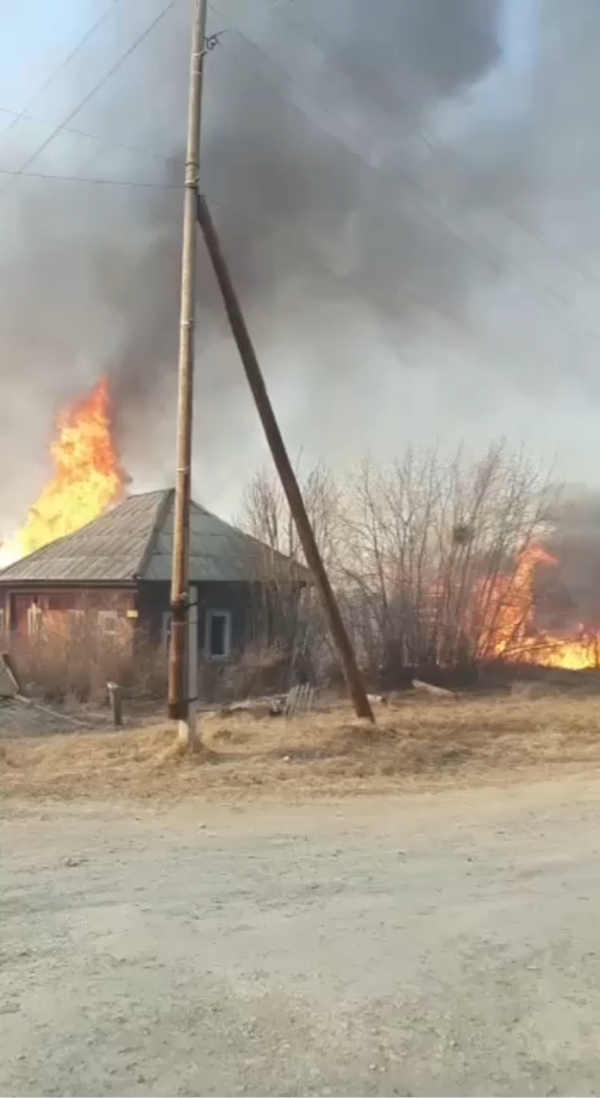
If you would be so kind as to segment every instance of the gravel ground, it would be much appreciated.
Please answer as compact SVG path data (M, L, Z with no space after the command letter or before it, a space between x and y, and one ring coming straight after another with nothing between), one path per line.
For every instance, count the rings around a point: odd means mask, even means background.
M600 896L598 806L600 778L535 785L296 806L208 807L195 800L173 808L7 802L0 808L0 1093L16 1095L405 1094L595 1094L600 1082L600 948L597 913Z

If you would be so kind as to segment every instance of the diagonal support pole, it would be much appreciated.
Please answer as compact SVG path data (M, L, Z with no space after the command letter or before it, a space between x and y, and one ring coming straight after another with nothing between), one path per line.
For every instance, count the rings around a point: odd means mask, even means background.
M203 196L197 195L197 215L241 360L276 467L295 522L306 559L315 581L354 708L358 717L367 719L374 723L374 716L356 660L355 654L318 548L298 483L281 434L258 361L207 204Z

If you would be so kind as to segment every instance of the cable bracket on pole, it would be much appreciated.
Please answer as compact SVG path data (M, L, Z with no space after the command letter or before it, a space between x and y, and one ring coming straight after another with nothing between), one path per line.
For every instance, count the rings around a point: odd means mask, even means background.
M227 32L228 28L223 28L225 29L205 37L205 45L200 57L202 59L218 45L220 44L220 40Z

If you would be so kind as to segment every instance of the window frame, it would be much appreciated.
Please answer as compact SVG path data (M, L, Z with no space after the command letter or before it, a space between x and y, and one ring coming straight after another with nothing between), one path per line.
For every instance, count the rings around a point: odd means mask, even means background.
M27 608L26 615L26 630L28 638L39 638L42 627L43 612L37 601L32 601Z
M232 610L216 608L208 608L205 614L204 643L204 657L206 661L215 662L224 662L230 659L231 653L232 631ZM224 654L213 654L210 649L211 631L212 623L215 618L225 618L224 648L225 650Z
M99 630L103 639L117 640L119 631L119 613L115 610L98 610L97 614ZM114 629L108 629L106 627L109 622L114 622Z

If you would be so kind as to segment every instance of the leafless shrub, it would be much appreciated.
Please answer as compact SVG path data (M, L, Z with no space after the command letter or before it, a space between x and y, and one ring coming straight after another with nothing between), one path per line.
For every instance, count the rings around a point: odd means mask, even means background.
M239 520L240 527L278 553L293 561L305 563L299 538L282 488L276 475L261 469L251 479L244 494L242 514ZM341 501L341 490L333 474L320 462L305 476L300 478L303 498L322 557L328 566L334 563L337 557L340 529L338 521Z
M354 476L345 520L347 532L346 601L353 603L360 622L355 628L369 663L378 658L384 666L390 661L411 666L430 663L440 666L467 665L494 655L502 605L492 597L501 573L508 592L519 555L541 532L547 499L547 484L522 454L512 454L500 443L476 461L469 461L461 450L447 463L435 452L418 453L411 449L388 469L377 470L366 461Z
M38 636L25 636L17 635L10 639L10 648L21 682L32 692L49 702L61 703L70 698L82 703L92 702L101 703L105 698L107 681L117 681L137 697L164 697L166 693L167 667L165 650L151 644L141 635L135 645L108 638L99 633L94 622L83 617L75 629L42 631Z
M330 658L330 644L319 601L308 572L299 570L306 568L306 562L285 495L276 476L261 469L251 480L246 490L239 526L270 548L272 556L262 556L262 571L257 574L253 612L251 651L278 649L280 662L282 689L290 685L292 675L303 679L315 676L319 667ZM332 577L340 558L340 541L341 489L331 472L321 463L300 478L304 501L323 560ZM286 665L288 669L287 675L282 672Z
M221 703L242 700L249 697L284 693L290 688L293 651L281 644L262 644L258 640L250 643L236 659L230 663L218 666L206 664L201 667L201 696L204 701Z
M141 698L166 700L168 688L168 654L165 644L158 644L146 633L139 631L135 639L135 647L129 651L129 658L122 661L122 684L128 687L129 693Z
M388 467L379 467L366 458L342 485L321 465L303 480L304 496L315 534L364 669L393 677L401 668L429 665L450 667L469 666L492 657L497 647L503 600L497 597L500 576L504 601L511 596L519 554L544 531L548 507L548 483L522 453L513 454L502 443L492 446L482 458L470 461L461 447L449 461L436 452L411 449ZM245 527L261 539L296 561L302 558L287 505L276 480L261 473L253 479L246 495ZM328 653L328 639L313 588L288 612L289 644L303 647L322 669ZM283 589L290 598L290 588L273 577L281 601Z

